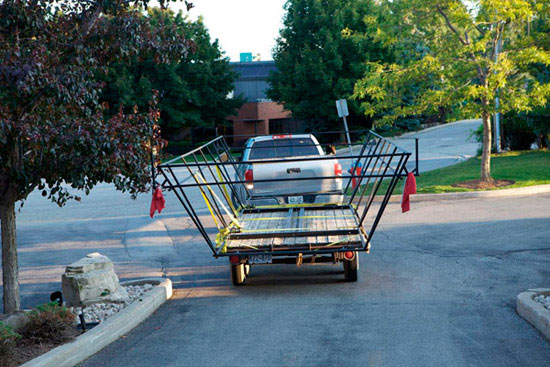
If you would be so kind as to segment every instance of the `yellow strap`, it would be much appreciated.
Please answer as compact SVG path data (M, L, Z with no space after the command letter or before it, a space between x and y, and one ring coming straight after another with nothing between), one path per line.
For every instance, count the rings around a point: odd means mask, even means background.
M341 218L349 218L354 217L354 215L332 216L324 216L318 215L320 216L306 216L284 217L275 217L259 218L255 218L241 219L241 222L254 221L266 221L270 220L291 219L295 219L293 218L300 219L306 219L327 218L332 218L336 219Z
M203 190L200 190L202 196L205 201L206 204L215 223L217 228L220 229L220 227L217 220L212 208L207 197L206 196Z
M349 238L345 238L345 239L330 243L330 244L323 246L324 247L331 247L344 242L349 242L350 238L348 237Z
M240 232L236 232L239 233L245 233L264 232L274 232L295 231L303 231L310 230L307 228L266 228L264 229L257 229L243 230ZM354 227L339 227L339 229L343 229L354 230L358 228Z
M267 209L286 208L302 208L300 207L312 208L319 207L332 206L336 205L333 203L327 203L323 204L286 204L274 205L254 206L253 208Z
M229 205L230 206L234 214L237 218L238 214L230 198L230 196L227 190L226 185L221 185L225 196ZM223 181L223 178L220 170L217 165L216 168L220 181Z
M238 227L240 228L241 226L238 220L229 211L210 186L211 185L206 185L206 186L214 198L214 199L218 201L222 208L225 212L230 218L232 223L233 223ZM207 184L204 178L198 172L193 175L196 176L203 184Z

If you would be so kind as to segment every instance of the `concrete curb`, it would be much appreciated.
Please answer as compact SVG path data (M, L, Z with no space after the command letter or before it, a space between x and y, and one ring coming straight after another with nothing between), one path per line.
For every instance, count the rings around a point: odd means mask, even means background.
M46 353L23 364L22 367L45 367L50 366L71 367L83 361L127 333L147 318L172 296L172 283L169 279L161 278L143 278L135 281L122 282L121 284L126 286L129 285L156 284L155 288L144 295L141 300L133 303L122 311L104 321L89 331L77 337L74 341L55 348Z
M531 324L547 338L550 339L550 310L546 309L542 304L534 300L533 297L542 294L546 296L550 295L550 289L531 289L522 293L517 296L517 303L516 305L517 313Z
M413 202L432 201L453 200L461 200L479 198L498 198L522 196L526 196L546 193L550 193L550 184L545 185L540 185L516 188L495 190L448 193L430 194L415 194L410 196L410 201ZM400 202L403 195L392 195L389 202ZM382 201L383 197L378 195L374 198L377 202Z

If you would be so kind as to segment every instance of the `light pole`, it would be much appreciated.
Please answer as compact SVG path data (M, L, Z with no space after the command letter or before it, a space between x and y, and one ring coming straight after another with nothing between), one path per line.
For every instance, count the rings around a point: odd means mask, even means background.
M498 88L496 92L495 103L495 116L494 120L495 122L495 144L497 153L501 153L500 124L500 113L498 112L500 103L499 92ZM498 55L500 51L501 45L501 39L499 34L499 38L496 44L495 49L495 63L499 62L498 61Z

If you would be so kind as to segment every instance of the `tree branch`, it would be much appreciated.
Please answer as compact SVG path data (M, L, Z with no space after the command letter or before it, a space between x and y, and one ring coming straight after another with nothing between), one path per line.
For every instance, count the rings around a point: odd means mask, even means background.
M438 12L442 15L445 20L448 27L458 38L461 43L465 46L469 44L461 37L459 33L454 27L451 23L448 17L443 10L440 5L435 6L437 7Z

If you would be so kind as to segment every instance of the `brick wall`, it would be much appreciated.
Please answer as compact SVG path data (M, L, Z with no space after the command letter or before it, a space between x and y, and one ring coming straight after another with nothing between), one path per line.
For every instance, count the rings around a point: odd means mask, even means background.
M266 135L270 134L269 127L269 119L275 119L290 118L290 112L284 109L283 105L273 102L246 102L238 111L237 116L231 116L227 118L233 122L233 135L248 135L259 134ZM234 143L242 143L249 137L234 137Z

